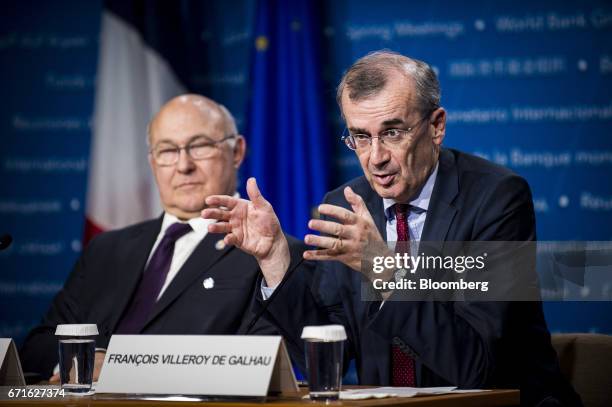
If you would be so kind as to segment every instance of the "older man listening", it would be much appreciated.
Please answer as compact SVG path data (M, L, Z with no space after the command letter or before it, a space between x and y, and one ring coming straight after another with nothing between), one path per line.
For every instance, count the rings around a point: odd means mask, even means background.
M96 237L85 250L39 326L31 331L20 351L24 370L49 377L58 361L57 340L54 336L55 325L66 323L97 323L100 333L97 342L95 377L99 374L106 347L112 334L234 334L249 320L253 289L259 268L255 257L223 243L223 235L208 232L207 228L210 223L199 216L207 197L219 194L235 195L238 170L244 157L246 145L244 138L238 134L234 120L223 106L205 97L191 94L177 97L168 102L151 121L148 132L149 162L156 181L164 211L160 217L121 229L104 233ZM271 327L263 321L251 333L274 333ZM127 199L140 199L135 190Z

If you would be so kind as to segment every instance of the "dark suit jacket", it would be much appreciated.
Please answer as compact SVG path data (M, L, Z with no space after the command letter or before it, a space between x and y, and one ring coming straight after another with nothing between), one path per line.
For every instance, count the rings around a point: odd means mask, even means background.
M362 300L360 289L363 277L339 262L318 262L316 266L306 263L290 278L269 305L266 317L281 330L296 361L304 370L303 345L299 337L303 326L309 324L336 323L344 325L349 336L347 356L355 358L360 383L370 385L390 385L390 344L401 344L416 360L418 386L454 385L465 388L520 387L523 405L534 405L547 398L552 406L558 399L571 406L580 404L578 396L562 378L539 302L480 302L388 301L379 309L380 304ZM421 241L535 241L535 222L531 194L526 181L510 171L482 159L453 150L443 149L439 161L439 168L422 235ZM386 223L382 201L363 176L347 183L364 199L382 236L386 236ZM325 202L351 209L344 197L343 186L325 195Z
M97 347L106 347L139 282L147 260L160 229L162 217L122 229L101 234L95 237L77 262L63 288L55 298L50 308L40 324L30 332L20 352L24 371L40 373L44 377L49 377L58 361L57 339L54 335L56 325L62 323L97 323L100 334L97 341ZM218 250L214 245L224 237L219 234L208 234L199 244L169 285L157 303L142 333L147 334L234 334L250 321L254 288L259 269L255 258L230 245ZM276 331L262 319L250 333L272 334ZM214 287L209 289L203 288L203 281L208 278L214 278Z

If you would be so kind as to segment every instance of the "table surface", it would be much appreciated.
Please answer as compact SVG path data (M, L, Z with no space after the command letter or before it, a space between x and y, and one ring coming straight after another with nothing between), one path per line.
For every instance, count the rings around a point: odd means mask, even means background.
M182 401L175 401L156 399L136 399L132 396L101 394L77 397L71 396L51 398L19 398L9 399L5 398L9 387L3 387L1 391L0 406L107 406L111 407L162 406L172 406L213 405L227 407L238 407L272 405L278 407L283 406L326 405L326 402L314 402L300 397L307 393L307 389L300 388L300 396L285 395L269 397L262 399L213 399ZM493 390L484 392L427 396L422 396L410 398L395 398L335 401L327 404L333 406L383 406L434 407L468 407L520 406L520 392L516 390Z

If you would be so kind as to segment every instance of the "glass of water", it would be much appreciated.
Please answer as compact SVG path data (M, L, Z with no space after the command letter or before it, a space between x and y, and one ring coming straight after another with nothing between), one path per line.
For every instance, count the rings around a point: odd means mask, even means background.
M64 324L56 326L56 334L59 338L59 366L61 387L65 392L75 394L91 394L92 383L94 369L95 353L95 340L98 333L96 324Z
M302 338L305 342L305 347L306 361L310 398L314 400L338 400L341 387L341 381L343 365L343 355L344 341L347 339L345 330L342 325L327 325L323 326L305 326L302 333Z

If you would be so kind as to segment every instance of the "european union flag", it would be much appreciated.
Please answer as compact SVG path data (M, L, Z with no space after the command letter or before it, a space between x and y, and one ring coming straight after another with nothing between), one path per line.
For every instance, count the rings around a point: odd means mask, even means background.
M321 72L321 28L316 20L317 14L316 2L306 0L286 1L260 0L256 12L254 55L251 77L252 91L247 128L247 138L250 150L246 165L249 176L255 176L264 197L271 202L285 231L301 239L307 231L307 222L311 217L312 211L320 202L328 186L328 152L326 146L330 140L326 133Z

